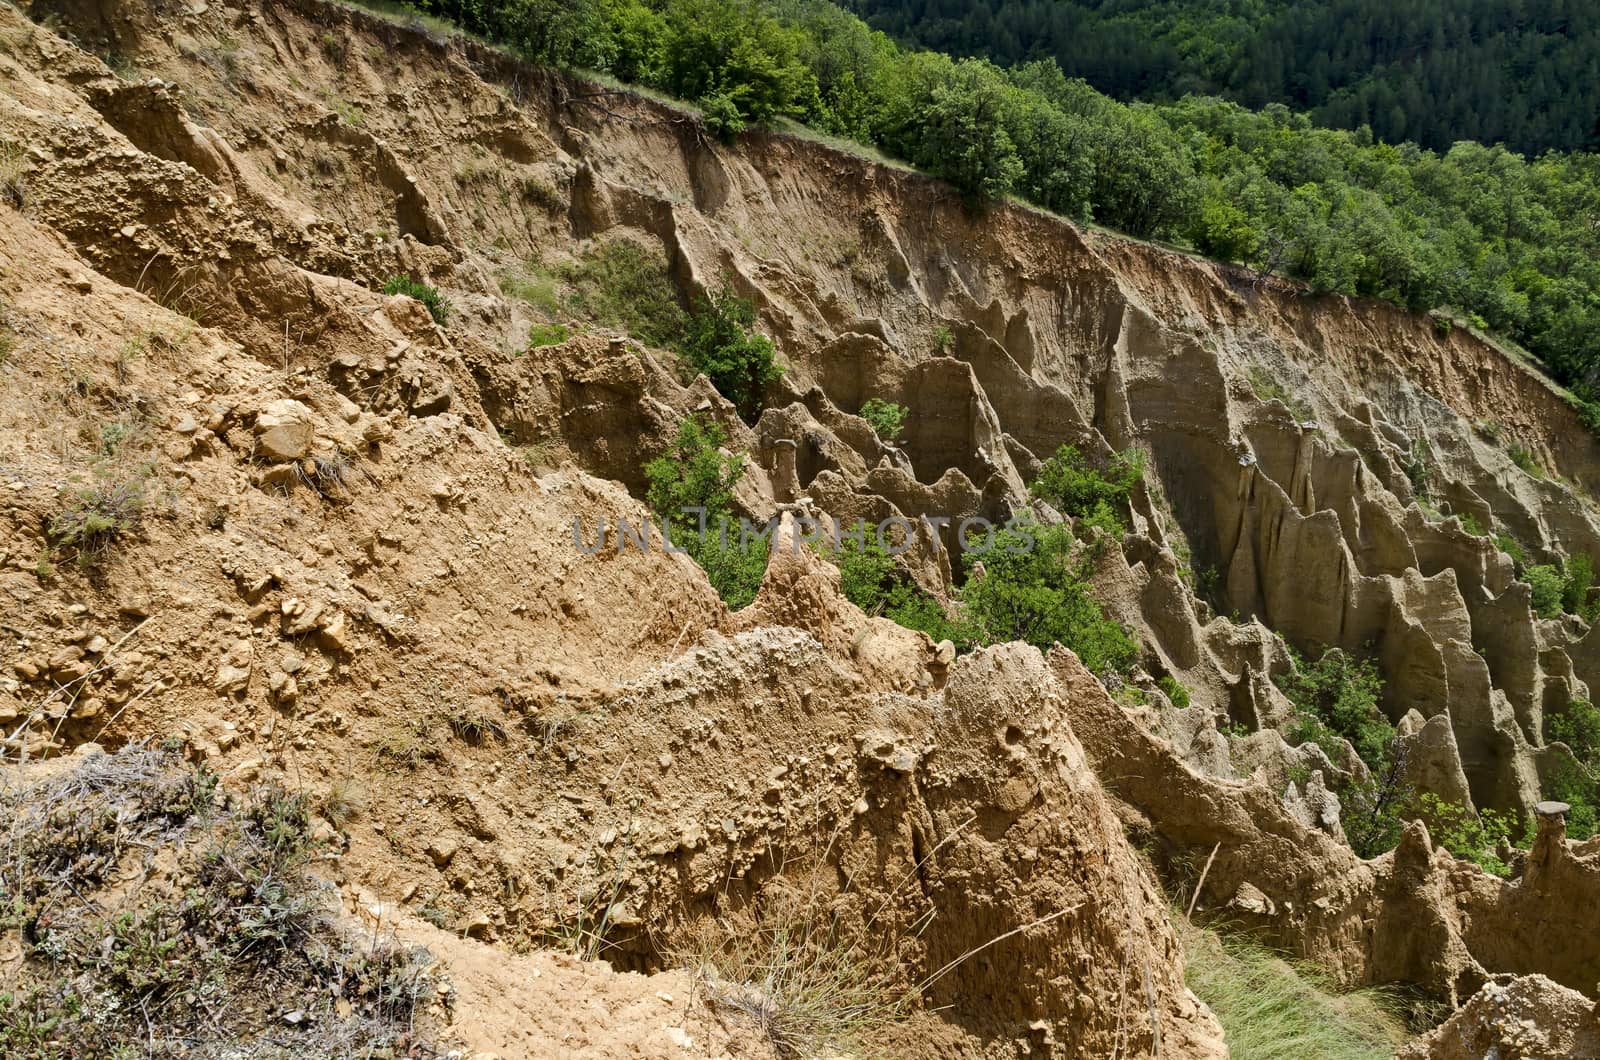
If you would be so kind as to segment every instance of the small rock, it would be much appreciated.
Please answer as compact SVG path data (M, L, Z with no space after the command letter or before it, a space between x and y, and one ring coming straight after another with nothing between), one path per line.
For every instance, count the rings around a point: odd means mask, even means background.
M459 848L458 842L453 838L446 836L438 836L429 842L426 851L436 866L442 869L450 864Z
M470 915L458 923L457 932L468 937L481 940L489 938L492 934L492 924L488 917L480 913Z
M283 399L269 403L258 415L255 423L257 456L275 462L295 462L309 455L314 439L314 414L307 406L297 400Z

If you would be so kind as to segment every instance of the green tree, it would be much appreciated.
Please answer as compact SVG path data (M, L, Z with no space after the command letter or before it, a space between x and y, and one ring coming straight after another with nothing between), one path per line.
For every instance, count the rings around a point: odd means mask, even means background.
M731 609L738 610L754 600L765 570L769 543L764 539L745 540L734 513L733 492L744 472L745 457L725 453L726 434L718 424L695 416L681 421L671 450L645 464L648 503L662 526L668 528L673 545L683 549L705 570L711 583Z
M1558 617L1562 610L1562 598L1566 582L1560 567L1549 563L1528 567L1524 576L1531 589L1531 608L1539 617L1548 619Z
M1006 196L1023 176L1023 165L1007 128L1011 95L1001 73L987 63L972 61L956 63L942 56L920 53L903 59L889 108L885 111L881 133L887 144L921 168L951 183L974 205Z
M729 286L707 297L696 300L681 348L686 360L695 370L706 375L717 390L735 405L746 422L754 422L763 405L765 386L781 377L782 369L775 363L773 344L769 338L752 332L756 319L753 303L736 295Z
M1118 520L1125 522L1132 492L1143 480L1145 468L1142 454L1132 451L1112 455L1098 468L1075 446L1063 445L1044 464L1030 487L1030 494L1046 501L1065 514L1078 518L1092 517L1103 510L1115 512Z
M1298 717L1293 732L1320 743L1329 732L1350 741L1363 761L1376 770L1387 754L1396 732L1378 706L1384 683L1371 659L1359 659L1340 649L1329 648L1313 663L1290 648L1293 669L1273 679L1296 709ZM1332 757L1337 761L1337 749L1326 747Z
M961 593L968 640L982 645L1020 639L1045 650L1058 642L1073 650L1094 674L1125 673L1137 657L1137 646L1122 626L1106 616L1089 589L1088 574L1074 559L1075 541L1066 527L1028 525L996 531L992 547L980 553L970 551L963 557L969 578Z

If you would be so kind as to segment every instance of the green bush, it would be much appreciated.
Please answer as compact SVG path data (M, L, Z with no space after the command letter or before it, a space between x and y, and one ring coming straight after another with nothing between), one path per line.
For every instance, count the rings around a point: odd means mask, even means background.
M1575 614L1591 622L1597 618L1597 607L1589 602L1589 594L1595 578L1592 559L1586 554L1579 553L1569 558L1565 563L1543 564L1527 567L1520 575L1529 585L1531 591L1530 606L1539 617L1548 619L1557 617L1563 613Z
M1559 565L1542 564L1527 568L1524 576L1531 589L1530 607L1539 617L1547 619L1559 617L1562 610L1562 598L1565 588L1565 578Z
M1419 438L1413 445L1410 457L1402 467L1411 485L1414 496L1420 500L1430 498L1433 473L1431 448L1425 440Z
M704 128L723 143L732 143L738 135L746 130L747 124L735 100L725 92L715 92L700 99L698 103Z
M1046 501L1063 513L1102 527L1113 522L1119 529L1126 525L1126 514L1132 492L1144 479L1144 463L1142 454L1131 452L1113 455L1102 467L1095 467L1075 446L1063 445L1045 462L1030 488L1032 495Z
M565 303L575 314L604 326L617 328L653 347L676 349L686 336L687 320L662 252L631 240L618 238L589 246L578 260L556 271L565 288Z
M739 298L728 286L707 298L697 299L681 349L688 363L697 371L706 375L718 392L734 404L746 422L754 422L762 408L765 386L781 377L782 369L775 363L773 345L770 339L750 331L756 321L754 306L749 300Z
M138 525L146 501L144 482L135 478L101 480L90 486L63 490L64 507L50 518L46 528L48 537L55 546L68 549L75 553L79 566L86 570L96 570L108 559L115 544L133 532Z
M1587 700L1571 700L1564 711L1546 716L1546 735L1549 740L1565 743L1579 760L1585 763L1592 769L1600 765L1600 710Z
M1092 673L1102 677L1109 673L1126 673L1137 658L1138 646L1120 624L1107 617L1091 593L1087 569L1074 561L1075 540L1066 527L1029 525L995 531L993 547L981 553L970 551L962 558L969 574L961 595L967 640L982 645L1021 639L1045 651L1058 642L1073 650ZM985 572L979 577L974 570L981 561Z
M1545 472L1531 451L1521 443L1513 441L1507 448L1507 452L1514 464L1527 473L1537 478L1545 478Z
M1187 688L1171 675L1164 675L1157 681L1157 685L1167 697L1174 707L1181 709L1189 706L1191 702L1191 697Z
M1515 818L1486 808L1475 815L1463 806L1445 801L1433 793L1425 791L1418 799L1418 812L1428 824L1431 838L1458 858L1473 861L1492 874L1503 877L1509 875L1509 867L1497 854L1497 847L1502 841L1509 842Z
M935 642L947 639L960 643L964 638L936 599L925 591L900 569L869 527L863 543L842 534L837 548L829 548L829 558L839 568L842 590L847 599L869 615L881 615L907 628L926 632Z
M1330 648L1313 664L1290 648L1293 670L1274 679L1296 710L1296 724L1291 731L1324 747L1334 761L1338 761L1337 736L1350 741L1367 766L1375 768L1383 761L1395 731L1378 706L1384 684L1371 660L1359 660L1340 649Z
M869 423L882 441L892 444L899 440L904 428L908 410L903 406L876 398L871 398L861 406L859 415Z
M1566 817L1566 830L1569 837L1579 841L1591 838L1600 830L1600 793L1593 770L1577 763L1564 762L1555 767L1551 776L1546 779L1544 794L1546 798L1567 803L1570 809Z
M1365 782L1349 786L1340 792L1343 805L1342 822L1347 839L1355 853L1364 858L1374 857L1394 848L1401 836L1405 822L1405 815L1414 806L1415 792L1408 780L1407 764L1392 742L1381 760Z
M1493 538L1496 549L1512 558L1514 569L1519 575L1525 570L1528 556L1526 550L1517 539L1507 534L1499 534Z
M423 282L404 276L396 276L389 279L384 286L383 293L387 295L404 295L415 299L423 303L435 323L442 325L446 322L451 309L450 304L437 289Z
M769 545L765 539L741 540L740 524L734 514L733 491L744 472L746 458L718 451L726 442L725 432L714 422L691 416L681 422L670 453L649 461L644 470L648 484L647 501L663 527L669 527L674 546L682 548L705 570L712 585L731 609L738 610L754 600L765 570ZM696 508L704 511L704 524L696 514L684 513L683 508Z
M1592 560L1587 554L1579 553L1570 557L1564 565L1564 582L1562 590L1561 607L1566 613L1579 615L1587 619L1592 619L1589 591L1593 585L1595 574Z
M562 343L572 336L571 329L564 325L557 323L536 323L530 327L528 349L531 350Z

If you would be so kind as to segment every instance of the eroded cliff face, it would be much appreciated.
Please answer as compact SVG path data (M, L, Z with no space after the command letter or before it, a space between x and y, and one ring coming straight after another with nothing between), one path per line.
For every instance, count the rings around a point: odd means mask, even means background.
M48 2L0 10L0 136L19 150L22 209L1 205L6 373L2 558L9 676L0 693L11 749L38 756L93 740L175 737L238 782L290 770L317 786L360 775L369 810L331 832L351 900L377 896L486 940L535 945L605 912L615 962L660 968L708 918L780 908L793 865L824 866L826 902L850 937L894 940L870 955L943 1010L908 1031L956 1052L1211 1053L1216 1025L1187 992L1161 892L1124 832L1149 840L1168 869L1214 857L1199 899L1362 982L1404 980L1459 1000L1496 971L1537 972L1587 992L1600 976L1600 947L1565 919L1600 893L1600 850L1543 834L1521 879L1499 882L1449 857L1416 826L1395 853L1364 863L1345 846L1324 779L1364 767L1283 742L1282 642L1374 650L1421 789L1522 814L1569 752L1548 740L1543 715L1600 681L1600 640L1575 620L1539 621L1491 540L1422 509L1406 468L1426 459L1437 508L1520 538L1535 559L1600 551L1600 446L1535 374L1470 335L1387 306L1323 298L1007 205L975 217L937 183L794 137L755 133L726 148L670 107L522 66L489 49L309 0L254 6ZM1058 445L1149 454L1132 534L1103 558L1096 588L1141 640L1140 686L1158 704L1165 674L1192 690L1189 709L1126 710L1068 653L999 646L953 662L924 638L852 608L827 565L780 548L756 604L730 616L687 557L574 547L571 521L643 517L641 466L691 410L711 413L755 460L739 496L746 511L921 520L912 569L932 592L952 589L962 517L1004 520L1027 505L1026 484ZM786 370L754 427L665 353L602 330L527 350L537 310L507 283L622 239L661 259L685 300L729 284L756 303ZM94 576L42 568L64 484L138 472L149 486L141 525ZM442 329L416 301L374 293L401 272L440 286L455 309ZM904 444L887 447L857 414L870 396L911 408ZM1530 475L1502 447L1513 437L1560 477ZM1211 569L1219 592L1202 602L1193 572ZM1293 765L1323 773L1302 791L1288 780Z

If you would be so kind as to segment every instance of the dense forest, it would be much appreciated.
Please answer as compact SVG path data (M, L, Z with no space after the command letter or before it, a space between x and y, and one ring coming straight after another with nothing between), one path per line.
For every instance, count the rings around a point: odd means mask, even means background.
M957 54L987 57L1004 67L1045 57L1114 98L1169 101L1187 94L1221 95L1255 109L1275 101L1310 113L1315 124L1354 130L1366 125L1384 143L1414 142L1443 151L1460 139L1503 144L1522 153L1597 148L1600 133L1600 0L1318 0L852 0L852 6L872 25L907 43Z
M1533 162L1503 147L1461 142L1441 154L1412 144L1379 144L1368 132L1321 128L1281 103L1256 111L1215 97L1189 96L1161 105L1115 102L1046 58L1005 69L986 60L904 49L836 4L820 0L418 0L418 5L541 61L604 72L695 103L712 132L733 138L748 125L792 121L878 148L951 182L974 206L1013 195L1072 218L1100 223L1133 235L1168 239L1258 271L1298 278L1315 290L1389 299L1417 309L1442 308L1523 344L1567 387L1592 428L1600 425L1600 159L1598 155L1548 153Z

